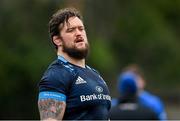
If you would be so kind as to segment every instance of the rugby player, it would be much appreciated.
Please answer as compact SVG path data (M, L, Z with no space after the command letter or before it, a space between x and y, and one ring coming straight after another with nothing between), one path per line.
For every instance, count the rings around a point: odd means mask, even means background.
M38 106L41 120L108 120L108 114L111 104L111 99L107 85L103 79L96 70L86 65L85 60L88 54L89 50L89 45L85 29L82 18L81 14L76 9L72 8L64 8L66 9L61 9L54 13L49 23L49 31L51 39L57 51L57 58L52 62L44 73L39 84L39 91Z

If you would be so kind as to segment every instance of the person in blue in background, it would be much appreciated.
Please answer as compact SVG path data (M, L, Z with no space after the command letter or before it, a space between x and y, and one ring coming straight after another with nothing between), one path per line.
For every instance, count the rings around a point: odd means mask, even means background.
M120 85L120 78L122 78L122 76L126 76L128 72L129 73L134 73L132 74L136 75L134 79L134 82L135 80L137 85L138 91L138 99L139 103L149 108L155 112L158 116L158 119L161 120L167 120L167 115L165 110L164 105L160 98L158 96L154 95L151 93L145 90L145 79L143 74L138 65L135 64L131 64L133 65L130 65L123 69L123 70L119 77L118 82L118 89L119 93L121 91L123 87L121 86ZM112 106L113 106L117 105L118 101L118 99L113 98L112 101Z
M137 83L134 79L138 78L137 77L134 73L129 72L127 73L126 73L121 76L120 76L118 84L120 86L119 90L120 94L119 98L118 98L116 106L113 106L110 111L110 119L113 120L158 120L158 117L156 113L149 108L141 104L138 100L138 88L136 83Z

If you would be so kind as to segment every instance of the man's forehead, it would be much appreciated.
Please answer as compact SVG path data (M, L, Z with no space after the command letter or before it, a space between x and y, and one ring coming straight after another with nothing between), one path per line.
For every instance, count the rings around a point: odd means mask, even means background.
M65 20L65 22L60 24L59 26L60 30L65 30L69 28L76 27L84 27L82 20L75 16L71 17L70 17L67 22Z
M83 26L83 24L82 20L77 17L70 17L67 22L64 23L65 27L69 27L67 28L71 27L78 26Z

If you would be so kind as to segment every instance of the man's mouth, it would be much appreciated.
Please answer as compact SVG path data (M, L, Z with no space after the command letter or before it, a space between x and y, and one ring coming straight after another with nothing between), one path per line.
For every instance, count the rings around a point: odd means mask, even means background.
M84 39L82 38L77 38L75 41L75 43L84 42Z

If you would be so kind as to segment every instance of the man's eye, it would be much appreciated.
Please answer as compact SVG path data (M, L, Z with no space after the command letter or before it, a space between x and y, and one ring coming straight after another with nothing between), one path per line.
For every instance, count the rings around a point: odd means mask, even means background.
M75 29L67 29L67 32L71 32Z
M79 30L82 30L80 31L84 30L84 27L80 27Z

